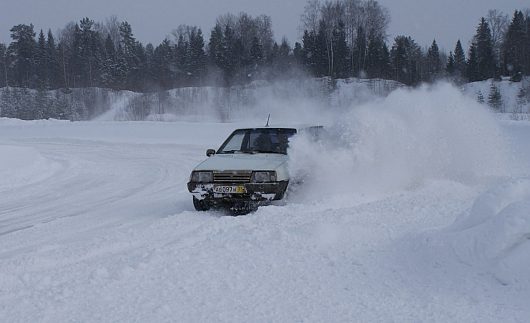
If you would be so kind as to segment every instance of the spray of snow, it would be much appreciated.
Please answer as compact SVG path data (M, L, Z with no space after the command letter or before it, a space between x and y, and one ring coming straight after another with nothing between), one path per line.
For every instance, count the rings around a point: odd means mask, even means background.
M490 176L504 175L505 164L504 143L497 121L485 108L463 94L451 85L444 83L412 90L399 89L387 97L353 107L348 111L339 115L322 140L315 142L304 136L297 137L291 145L290 156L290 171L293 176L304 181L303 194L295 194L306 199L335 196L339 194L375 194L413 188L431 179L471 181Z

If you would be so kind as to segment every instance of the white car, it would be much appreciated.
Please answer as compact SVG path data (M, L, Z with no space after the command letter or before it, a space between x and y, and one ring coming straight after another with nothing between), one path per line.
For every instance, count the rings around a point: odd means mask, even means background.
M247 213L254 210L259 206L274 200L279 200L283 198L290 181L287 165L288 158L287 151L290 138L301 132L308 132L313 135L317 134L322 127L316 126L298 128L282 127L269 127L238 129L233 132L217 151L209 148L206 153L209 158L201 163L192 171L188 185L188 190L193 196L193 203L196 210L205 211L213 207L227 207L236 213Z

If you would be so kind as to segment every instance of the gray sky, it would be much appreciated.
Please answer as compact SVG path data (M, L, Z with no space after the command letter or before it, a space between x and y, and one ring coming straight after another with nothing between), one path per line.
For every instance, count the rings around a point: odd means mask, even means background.
M69 21L78 20L86 16L97 21L101 21L113 14L131 23L135 36L144 43L151 42L156 45L175 28L180 24L200 25L207 36L218 15L229 12L237 13L243 11L253 15L266 14L272 17L275 36L279 40L285 35L292 43L299 38L298 28L300 15L307 0L144 0L84 0L0 0L0 42L10 42L9 29L17 23L34 23L36 31L51 28L53 32L62 27ZM460 37L465 48L473 34L480 17L487 14L488 9L494 8L502 10L512 16L514 10L530 7L529 0L379 0L381 4L390 10L392 19L389 30L389 42L398 34L411 35L421 46L428 46L435 37L440 47L448 51L453 49L456 40Z

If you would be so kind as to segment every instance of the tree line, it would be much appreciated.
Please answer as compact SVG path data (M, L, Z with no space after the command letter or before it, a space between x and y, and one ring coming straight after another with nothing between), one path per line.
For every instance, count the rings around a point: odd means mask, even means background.
M460 40L456 42L454 50L447 54L440 51L435 39L428 48L423 48L416 43L412 37L403 35L395 37L390 47L386 42L386 30L389 19L388 11L374 0L344 0L321 2L317 0L308 1L302 19L303 33L302 46L300 55L302 64L316 76L381 78L395 80L408 85L415 85L422 82L431 82L441 78L450 78L458 83L479 81L504 75L509 76L514 80L520 80L523 75L530 75L530 11L515 11L511 20L503 13L496 10L490 10L487 16L481 18L466 54Z
M264 15L255 17L242 13L238 15L227 14L219 17L208 41L204 38L202 30L196 26L181 25L155 47L151 43L144 45L135 38L130 24L126 21L120 22L113 16L104 23L98 23L86 17L76 23L69 23L55 35L49 30L46 34L42 29L37 35L32 24L18 24L10 29L12 41L8 46L0 43L0 87L8 86L35 89L59 89L96 87L143 92L156 91L188 86L245 84L253 80L279 76L271 70L286 72L294 63L291 49L286 38L279 45L274 39L270 17Z
M490 10L487 16L480 19L474 36L466 52L459 39L449 54L440 51L435 39L428 48L421 48L411 36L400 35L387 44L387 30L390 19L388 10L374 0L339 0L331 1L309 0L301 17L302 40L291 46L287 39L275 41L270 17L265 15L254 17L245 13L220 15L206 39L200 27L181 25L158 45L143 44L135 38L132 27L127 21L119 21L115 15L100 23L87 18L68 24L56 33L41 30L37 33L32 24L19 24L10 29L12 41L8 45L0 43L0 87L24 89L24 93L39 93L43 91L61 89L63 94L68 94L69 89L93 87L144 92L154 92L180 87L213 85L220 86L244 85L256 80L299 77L301 73L319 77L342 78L352 77L392 79L411 86L424 82L432 82L441 78L449 78L458 83L478 81L507 75L516 81L525 75L530 75L530 11L515 11L511 19L502 12ZM40 113L37 115L65 117L68 113L57 107L54 113Z

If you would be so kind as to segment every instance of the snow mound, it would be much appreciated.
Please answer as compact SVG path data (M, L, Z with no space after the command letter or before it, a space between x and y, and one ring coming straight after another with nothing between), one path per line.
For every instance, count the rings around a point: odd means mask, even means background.
M32 148L6 145L0 145L0 176L0 191L34 183L50 176L60 167L57 163L45 158L36 150Z
M48 125L65 124L71 121L66 120L51 119L29 120L24 120L13 118L0 117L0 126L14 126L35 125Z
M348 112L339 115L323 139L315 143L306 137L300 136L293 140L290 151L290 171L294 178L302 178L305 182L303 193L304 198L332 197L338 194L379 194L415 188L427 180L448 180L460 182L473 181L489 176L505 175L505 143L498 123L490 112L449 84L444 83L412 90L398 89L385 98L351 108Z
M448 248L454 252L460 261L476 267L493 274L496 279L503 284L515 284L530 287L530 222L530 178L524 178L510 181L496 187L479 196L475 201L470 211L461 215L454 224L435 234L430 244L441 248Z

